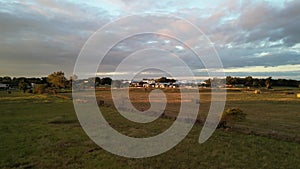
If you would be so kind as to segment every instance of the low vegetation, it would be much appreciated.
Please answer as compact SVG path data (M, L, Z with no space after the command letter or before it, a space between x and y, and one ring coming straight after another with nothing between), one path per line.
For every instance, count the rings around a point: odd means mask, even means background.
M219 126L219 128L226 128L230 127L231 124L235 122L240 122L245 120L246 119L246 115L241 109L237 108L231 108L227 109L227 110L223 112L221 120Z
M299 101L294 95L286 95L284 89L275 90L256 95L252 92L228 92L225 116L237 118L231 125L230 130L217 130L205 144L198 144L198 139L202 124L197 124L183 141L173 149L161 155L145 159L129 159L113 155L100 148L88 138L82 129L76 117L71 100L67 99L70 93L59 93L65 97L59 97L51 95L29 94L0 92L0 135L1 139L0 150L0 168L131 168L209 168L298 168L300 164L300 144L297 140L300 128ZM97 90L97 98L104 101L106 106L100 107L105 117L115 129L124 134L134 137L152 136L166 130L173 122L173 118L161 118L150 124L141 125L129 121L120 116L111 103L110 89ZM177 90L164 90L169 99L166 112L167 116L175 116L180 102L178 102L180 96ZM146 109L149 105L144 102L148 97L148 92L141 89L132 89L131 94L133 104L140 109ZM210 92L201 92L199 119L204 122L206 112L210 104Z
M237 108L230 108L226 110L223 114L223 115L222 119L228 121L242 121L246 119L246 115L241 109Z

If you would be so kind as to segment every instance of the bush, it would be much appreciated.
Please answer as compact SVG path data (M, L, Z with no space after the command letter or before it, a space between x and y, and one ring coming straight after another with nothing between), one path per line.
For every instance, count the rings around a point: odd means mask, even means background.
M239 121L242 121L246 119L246 115L241 109L237 108L230 108L226 110L223 114L221 120L219 124L219 128L225 128L230 127L226 124Z
M33 93L32 89L27 89L23 92L26 93Z
M34 93L37 94L41 94L45 93L47 88L47 84L35 84L34 89Z
M246 119L246 115L241 109L237 108L230 108L228 109L224 112L222 117L224 120L231 121L242 121Z

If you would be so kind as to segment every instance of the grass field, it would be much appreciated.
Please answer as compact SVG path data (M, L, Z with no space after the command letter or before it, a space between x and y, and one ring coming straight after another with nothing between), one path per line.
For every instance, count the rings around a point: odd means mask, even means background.
M82 129L76 117L72 101L48 95L33 95L14 92L10 95L0 91L0 168L130 168L209 168L300 168L300 145L298 141L300 134L300 99L296 99L294 94L286 94L284 90L280 89L258 95L245 91L228 91L226 107L238 107L248 114L246 121L232 124L238 130L217 130L211 138L204 144L198 144L198 138L202 126L197 124L183 141L173 149L161 155L144 159L129 159L113 155L100 148L88 138ZM170 117L157 120L153 124L141 125L124 120L113 108L109 90L98 90L96 98L105 100L106 106L101 107L102 112L113 127L122 133L135 137L156 135L171 126L173 121ZM143 110L149 108L148 93L143 90L135 89L130 93L133 103L138 109ZM179 106L178 100L179 95L176 90L165 91L168 98L168 104L166 112L169 116L175 116ZM210 103L210 91L202 91L200 100L201 104L199 119L204 120Z

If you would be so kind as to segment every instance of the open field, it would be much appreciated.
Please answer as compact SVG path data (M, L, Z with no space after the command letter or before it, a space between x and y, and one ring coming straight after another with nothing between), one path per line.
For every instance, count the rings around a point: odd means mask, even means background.
M248 114L246 121L232 124L236 130L228 130L218 129L206 143L202 144L197 143L202 126L197 124L183 141L173 149L159 156L143 159L128 159L113 155L100 148L89 139L83 131L76 117L71 100L64 99L46 95L39 95L23 94L15 92L10 95L0 91L0 136L1 140L0 149L0 168L138 168L226 168L298 168L300 164L300 99L296 99L294 94L287 94L285 90L279 89L277 91L267 92L258 95L245 91L228 91L226 107L238 107ZM105 117L115 129L130 136L139 137L155 135L167 129L174 121L170 118L160 118L153 123L144 125L133 123L118 115L112 103L109 90L102 89L97 91L97 98L105 101L105 105L100 108ZM133 89L130 94L133 103L137 109L146 110L150 106L147 101L149 91ZM167 90L166 94L168 99L166 114L171 117L175 116L180 104L180 96L177 90ZM204 120L210 104L210 91L201 91L201 105L199 119ZM64 96L71 96L67 92ZM296 88L293 92L298 92Z
M242 130L245 132L254 132L258 134L271 135L278 137L297 140L300 143L300 99L297 99L295 95L300 90L296 88L292 89L281 89L276 89L262 92L262 94L256 94L252 91L246 90L228 90L225 109L236 107L244 111L247 115L246 121L233 124L232 125L238 129ZM176 117L180 107L181 96L179 90L170 89L164 91L168 100L168 103L165 112L169 117ZM150 108L149 100L148 97L151 90L146 91L143 89L131 89L130 96L132 104L139 110L143 111ZM202 89L200 92L200 107L198 119L204 122L210 107L211 101L211 95L210 90ZM106 89L107 90L98 90L96 93L97 98L105 101L109 105L113 107L113 103L110 94L110 90ZM183 101L188 101L189 98L183 98Z

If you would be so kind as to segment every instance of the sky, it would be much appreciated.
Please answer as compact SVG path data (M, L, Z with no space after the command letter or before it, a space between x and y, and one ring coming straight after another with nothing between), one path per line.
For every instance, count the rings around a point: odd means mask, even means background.
M95 1L89 0L67 0L63 1L53 0L0 0L0 76L25 77L42 77L56 71L64 71L68 76L72 75L76 61L85 44L92 35L104 26L126 16L136 15L142 16L148 13L159 13L165 15L175 16L189 22L198 28L208 38L221 60L226 75L235 76L246 76L300 79L300 0L218 0L214 1L166 0L162 1L150 0L99 0ZM125 23L106 32L114 36L121 36L123 31L127 29L135 29L134 25L142 25L154 30L158 29L157 33L137 35L125 38L113 46L101 63L97 75L102 76L110 76L118 74L125 78L127 74L132 74L133 68L141 66L144 62L158 66L181 70L179 62L175 62L174 55L176 55L191 68L193 73L200 77L207 75L205 66L190 49L202 47L195 36L186 36L184 42L194 42L190 44L182 43L181 39L177 39L167 36L161 36L168 34L168 27L172 26L181 30L185 36L190 29L183 24L178 19L171 23L160 20L144 20L135 20ZM117 71L117 67L128 55L132 55L133 60L127 63L126 67ZM152 70L144 70L139 76L147 76L151 74L157 76L164 75ZM146 52L141 51L149 48L154 50ZM104 45L100 40L98 45ZM164 49L159 51L154 49Z

